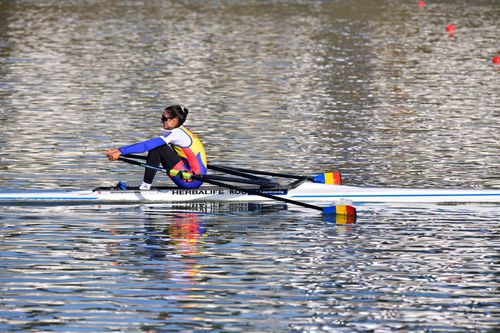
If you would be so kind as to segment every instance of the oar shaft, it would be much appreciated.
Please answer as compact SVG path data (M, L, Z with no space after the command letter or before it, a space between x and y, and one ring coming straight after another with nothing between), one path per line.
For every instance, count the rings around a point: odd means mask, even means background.
M228 167L209 163L207 168L217 171L224 172L246 178L253 179L264 179L266 178L255 176L256 175L262 175L266 176L287 178L305 180L309 180L314 181L314 177L312 176L297 175L284 173L280 173L265 171L241 168ZM129 154L124 156L127 157L146 160L148 157L141 155Z
M167 173L171 170L167 170L160 167L156 167L142 162L131 159L126 157L121 156L117 158L119 159L118 160L131 164L136 165L143 167L144 167L158 171L163 172L167 172ZM125 156L130 156L131 158L131 155L127 155Z
M162 172L166 172L169 176L180 176L186 180L190 179L203 181L204 182L209 182L209 180L214 180L240 183L258 185L269 187L275 187L279 186L279 184L266 179L246 179L230 177L213 175L209 175L193 174L186 171L175 170L173 169L168 170L160 167L158 167L142 162L125 157L120 156L118 159L125 162L158 171Z
M251 170L231 168L220 165L208 164L208 168L217 171L224 172L229 174L246 178L251 179L269 181L268 179L250 174L251 173L262 174L260 171L254 172ZM135 159L146 160L147 158L145 155L128 154L123 156L124 157L137 158ZM299 176L295 176L292 178L302 178Z
M240 168L226 167L218 165L208 164L208 168L220 171L231 172L238 172L255 174L264 175L275 177L289 178L296 179L310 179L313 177L297 175L280 173L264 171L249 169Z
M208 168L213 170L230 174L234 175L251 179L259 180L263 180L270 181L266 178L257 176L250 174L246 172L236 170L232 168L210 164L209 163Z

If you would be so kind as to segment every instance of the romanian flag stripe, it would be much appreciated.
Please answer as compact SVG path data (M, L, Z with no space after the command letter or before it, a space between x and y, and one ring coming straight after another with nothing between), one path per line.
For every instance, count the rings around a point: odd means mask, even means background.
M336 206L332 206L326 207L322 210L324 214L335 215L356 216L356 210L353 206L347 205L340 205Z

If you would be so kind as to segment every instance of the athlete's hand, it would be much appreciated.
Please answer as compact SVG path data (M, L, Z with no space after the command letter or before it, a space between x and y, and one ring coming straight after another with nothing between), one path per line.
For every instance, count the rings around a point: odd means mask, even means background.
M121 155L121 151L117 148L111 148L106 150L106 155L108 159L108 160L113 161L117 160Z

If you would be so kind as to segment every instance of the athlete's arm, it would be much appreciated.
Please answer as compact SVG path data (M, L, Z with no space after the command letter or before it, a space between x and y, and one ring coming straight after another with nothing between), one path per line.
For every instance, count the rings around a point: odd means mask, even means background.
M149 151L162 145L166 144L164 140L160 137L155 137L157 138L150 139L145 141L122 147L119 148L121 154L125 155L135 153L142 153L148 151Z

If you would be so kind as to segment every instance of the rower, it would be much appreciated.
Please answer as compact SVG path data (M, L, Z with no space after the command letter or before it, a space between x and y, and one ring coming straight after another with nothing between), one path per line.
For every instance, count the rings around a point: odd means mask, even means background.
M117 148L111 148L106 150L106 155L109 160L113 161L118 159L122 155L148 152L147 159L147 164L158 167L161 162L164 169L171 170L187 171L197 174L206 174L207 170L206 154L203 145L196 135L185 127L183 125L187 117L189 110L185 107L178 104L165 107L161 119L165 131L161 136L130 145ZM179 176L169 176L178 187L190 189L199 188L203 183L199 180L186 180ZM142 183L139 187L140 190L149 190L157 171L146 167Z

